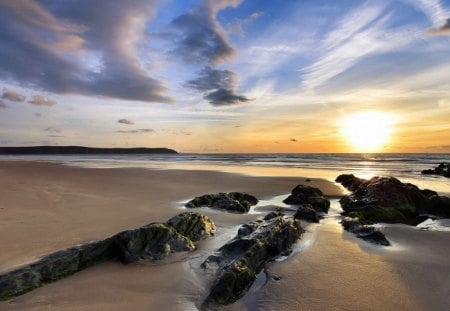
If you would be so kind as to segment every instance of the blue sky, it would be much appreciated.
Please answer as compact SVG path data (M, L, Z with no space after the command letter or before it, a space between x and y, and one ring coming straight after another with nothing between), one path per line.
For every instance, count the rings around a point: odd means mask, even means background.
M341 133L342 121L349 115L363 111L383 112L393 120L391 136L379 152L450 152L450 2L437 0L301 1L212 0L208 1L99 1L42 1L0 0L0 146L53 144L64 145L169 147L185 152L350 152L356 150Z

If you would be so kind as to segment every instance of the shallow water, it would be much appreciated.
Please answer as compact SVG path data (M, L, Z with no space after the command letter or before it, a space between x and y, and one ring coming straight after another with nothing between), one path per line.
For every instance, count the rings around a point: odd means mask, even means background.
M379 175L387 175L394 176L405 182L412 182L422 188L428 188L443 193L450 193L450 180L441 176L421 175L423 169L431 168L442 162L450 162L450 154L179 154L177 155L68 155L0 156L0 159L13 160L27 160L60 162L70 165L85 167L105 168L138 167L156 169L180 169L220 171L261 176L303 176L321 178L333 181L339 174L350 173L362 178L368 178Z

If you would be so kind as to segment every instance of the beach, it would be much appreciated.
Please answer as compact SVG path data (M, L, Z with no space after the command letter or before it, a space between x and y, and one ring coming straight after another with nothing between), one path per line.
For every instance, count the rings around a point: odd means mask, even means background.
M88 168L53 163L26 161L0 161L0 246L0 271L6 271L32 261L51 252L93 240L105 238L123 230L135 228L153 222L164 221L184 211L183 202L201 194L234 191L248 192L263 201L248 214L231 214L205 208L197 210L211 217L218 227L216 237L198 242L195 252L176 254L164 260L124 265L114 262L100 264L7 301L0 302L0 310L196 310L202 299L208 292L208 281L199 267L202 260L235 235L238 227L243 223L260 218L275 208L276 197L288 194L298 183L320 188L328 197L337 198L343 194L343 189L332 181L306 176L255 176L224 172L181 169L103 168ZM266 280L254 287L246 297L223 310L445 310L450 304L450 232L423 231L403 225L387 225L380 228L394 244L388 248L371 245L342 230L337 214L332 214L319 224L310 225L303 223L307 231L294 253L284 260L271 263L266 267Z

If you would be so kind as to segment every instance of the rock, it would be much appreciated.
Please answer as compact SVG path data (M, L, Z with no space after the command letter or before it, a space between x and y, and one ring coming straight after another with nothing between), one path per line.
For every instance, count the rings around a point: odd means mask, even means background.
M313 209L317 212L327 213L329 209L330 205L329 199L325 197L320 189L308 186L298 185L292 191L291 195L288 196L283 202L287 204L293 205L310 204Z
M311 222L319 223L319 217L317 213L312 207L310 204L303 204L298 207L298 208L294 215L295 220L296 219L300 219L305 220Z
M342 174L338 176L335 181L341 184L347 189L351 191L355 191L360 185L363 181L362 179L356 177L352 174Z
M112 238L103 240L95 241L78 246L58 251L41 258L37 261L12 271L0 275L0 299L3 300L22 294L48 283L53 282L67 276L100 262L108 260L114 257L114 242Z
M264 217L263 220L269 220L276 217L280 216L284 216L284 214L279 211L275 211L277 212L271 212Z
M427 175L440 175L445 177L450 178L450 163L448 163L442 162L436 167L432 169L427 169L422 171L421 173Z
M179 233L171 226L164 223L153 223L134 230L129 230L119 233L114 237L116 250L118 259L124 263L129 263L145 259L156 260L162 259L174 252L187 251L191 251L195 249L193 242L188 238Z
M157 260L162 259L175 252L190 251L196 249L191 239L196 240L214 234L215 227L213 222L206 216L196 213L184 213L170 219L167 223L152 223L136 229L124 231L105 239L91 242L55 252L43 257L37 261L14 270L0 275L0 300L5 300L24 293L48 283L55 281L96 264L111 260L118 260L124 263L129 263L144 259Z
M352 217L356 217L364 221L395 223L416 224L418 215L429 213L445 217L450 217L450 199L446 197L437 195L436 192L427 189L421 190L416 186L409 183L404 183L393 177L374 177L369 180L360 179L350 175L341 175L335 180L340 180L342 184L352 191L352 194L343 196L340 200L341 207L344 210L343 215Z
M203 268L209 270L216 270L216 278L212 285L210 292L202 307L208 307L212 305L226 305L234 302L243 296L250 287L267 262L291 249L292 244L298 239L303 232L299 222L296 220L288 220L281 215L265 221L253 222L245 226L246 230L240 230L236 237L221 247L216 254L209 256L202 265Z
M220 209L236 213L248 213L251 206L255 205L259 202L255 197L245 193L233 192L228 193L208 194L202 196L196 197L185 205L186 208L208 207L216 209Z
M372 243L381 245L385 246L389 246L390 242L386 238L384 234L372 226L363 223L357 218L345 217L341 222L345 230L356 234L357 237L365 240Z
M207 216L197 213L191 212L187 212L178 215L168 220L167 224L173 227L179 233L193 241L198 241L204 238L214 236L216 231L216 227L213 221Z

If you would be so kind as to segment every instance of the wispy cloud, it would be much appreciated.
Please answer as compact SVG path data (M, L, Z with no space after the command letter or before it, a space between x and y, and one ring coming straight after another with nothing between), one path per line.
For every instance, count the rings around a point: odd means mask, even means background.
M301 70L302 76L302 86L307 90L312 90L347 70L367 56L393 51L405 46L418 38L420 33L419 29L409 26L402 27L393 29L389 27L391 18L391 14L385 13L383 7L364 5L355 9L337 23L337 27L326 35L321 45L323 51L319 57L315 62Z
M240 19L237 19L227 24L226 29L228 33L233 34L237 34L241 36L242 37L244 37L245 33L244 29L243 28L255 20L259 18L264 14L260 11L256 11L248 16L248 17Z
M450 10L446 9L440 0L402 0L411 4L424 13L436 29L442 27L446 22L450 16Z
M51 126L44 129L45 132L54 133L61 133L62 131L61 129L56 127Z
M134 125L135 123L131 120L124 118L123 119L119 119L118 122L118 123L128 125Z
M27 97L23 95L11 90L4 89L3 91L2 98L10 101L19 102L24 102L26 98Z
M446 20L445 24L440 27L436 28L435 28L428 30L428 34L435 35L450 35L450 18Z
M52 100L49 99L39 95L36 95L32 97L32 99L28 102L31 104L38 106L44 106L51 107L55 105L56 105L56 101Z
M133 134L146 133L150 133L155 131L151 129L137 129L135 130L120 130L116 131L116 133L127 134Z

